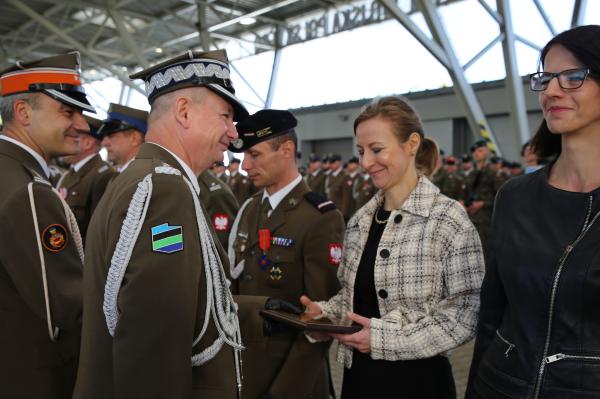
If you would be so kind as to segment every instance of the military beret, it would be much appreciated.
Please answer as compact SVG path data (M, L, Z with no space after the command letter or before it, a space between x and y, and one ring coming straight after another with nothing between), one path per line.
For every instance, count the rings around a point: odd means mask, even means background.
M190 87L207 87L225 100L234 108L234 120L238 121L248 116L246 108L236 96L230 77L230 70L226 50L203 52L188 50L188 52L136 73L130 75L130 79L143 79L145 83L145 88L149 103L152 104L155 99L161 95L177 90Z
M223 167L225 166L223 162L221 161L216 161L214 164L215 167Z
M313 154L311 154L309 158L309 162L311 163L316 162L321 162L321 158L317 155Z
M31 92L41 92L60 102L92 113L97 113L90 103L82 86L80 75L80 53L75 51L66 54L58 55L28 62L18 61L12 66L0 72L1 93L3 97L15 94Z
M461 158L461 161L464 163L471 162L472 160L470 156L466 154L463 154Z
M490 163L493 164L500 164L502 160L500 157L494 156L490 158Z
M325 163L330 163L331 161L330 157L331 155L332 154L327 154L323 157L322 162Z
M122 131L134 129L139 131L145 135L147 128L147 124L148 112L141 110L113 103L110 103L107 114L107 118L103 121L98 133L100 135L105 136Z
M232 141L229 146L229 150L233 152L238 153L245 151L259 143L282 135L291 132L297 125L297 121L293 114L286 110L265 109L259 111L238 123L236 127L239 136L237 140Z
M455 165L457 163L457 159L453 156L448 156L445 161L446 164L449 165Z
M87 115L83 115L90 128L89 135L99 140L102 140L103 136L98 134L99 129L102 125L102 121L101 120Z
M340 160L342 159L340 154L330 154L329 159L330 162L342 161Z
M470 151L471 153L475 151L477 149L481 147L487 147L488 145L488 141L484 139L476 141L470 148Z
M348 159L347 163L359 163L359 161L358 157L354 156L352 156L352 157Z
M241 163L241 160L237 158L233 157L230 161L229 163L232 164L237 163L237 164Z

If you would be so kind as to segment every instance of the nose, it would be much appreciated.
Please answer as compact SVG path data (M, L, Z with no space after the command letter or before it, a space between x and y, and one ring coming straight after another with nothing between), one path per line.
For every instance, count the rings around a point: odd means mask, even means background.
M108 136L104 136L101 142L101 146L106 147L108 147L109 143L109 139Z
M359 159L361 167L366 171L368 171L371 165L372 166L373 165L373 161L372 157L367 150L361 155L359 155Z
M89 132L89 126L86 120L85 120L81 111L77 112L73 112L73 128L79 133L84 133Z
M565 93L564 92L563 90L560 86L558 79L558 77L554 76L550 81L547 86L545 90L540 93L541 96L545 95L554 97L555 96L559 96Z
M245 171L249 171L252 167L251 157L246 155L243 160L241 166Z
M227 137L228 137L230 141L236 140L238 137L238 133L236 127L233 123L233 121L231 118L228 122L228 124Z

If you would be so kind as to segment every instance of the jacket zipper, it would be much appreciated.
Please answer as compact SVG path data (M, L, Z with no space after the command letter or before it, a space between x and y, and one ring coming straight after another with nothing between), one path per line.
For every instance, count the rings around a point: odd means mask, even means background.
M508 358L510 351L515 348L515 345L506 339L500 334L499 330L495 330L497 335L508 347L504 354L506 358Z
M538 399L540 395L546 364L550 363L547 361L551 335L556 293L557 293L559 279L568 257L572 251L583 238L600 215L600 210L590 222L590 219L592 207L593 196L589 195L589 205L585 221L581 231L575 241L573 241L569 246L568 244L559 261L559 265L554 278L551 292L547 326L546 335L541 363L539 367L538 374L535 385L534 394L533 398ZM553 357L552 361L556 361Z
M553 355L552 355L545 358L545 361L547 364L556 362L565 359L594 361L600 361L600 356L578 355L570 355L562 353L558 353Z

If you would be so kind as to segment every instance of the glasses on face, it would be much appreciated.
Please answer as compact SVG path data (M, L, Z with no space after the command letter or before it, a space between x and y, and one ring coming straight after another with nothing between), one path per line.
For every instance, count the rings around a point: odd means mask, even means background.
M580 68L578 69L569 69L557 73L547 72L538 72L530 75L530 88L534 91L544 91L548 86L553 78L557 77L560 88L567 90L581 88L589 73L589 69L585 68Z

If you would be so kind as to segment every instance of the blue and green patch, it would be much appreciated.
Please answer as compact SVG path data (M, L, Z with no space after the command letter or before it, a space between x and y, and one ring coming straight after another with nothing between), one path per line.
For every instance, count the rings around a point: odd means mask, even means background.
M183 241L182 226L171 226L167 223L165 223L151 228L152 238L152 248L153 252L167 253L168 254L183 250Z

